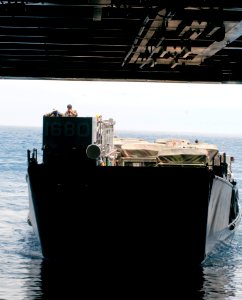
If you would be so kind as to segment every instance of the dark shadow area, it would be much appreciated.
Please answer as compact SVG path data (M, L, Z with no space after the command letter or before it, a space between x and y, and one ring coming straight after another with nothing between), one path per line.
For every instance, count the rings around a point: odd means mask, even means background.
M184 297L187 299L202 299L203 276L202 268L193 266L182 266L170 264L165 265L165 258L163 267L159 264L150 265L146 264L141 261L139 265L131 261L120 261L107 264L106 261L97 261L99 260L87 261L84 257L82 261L65 261L53 262L43 261L41 271L41 276L43 299L55 299L61 297L66 297L71 299L71 297L80 298L88 296L88 298L99 296L111 298L119 296L132 297L161 297L168 296L168 298L179 297Z

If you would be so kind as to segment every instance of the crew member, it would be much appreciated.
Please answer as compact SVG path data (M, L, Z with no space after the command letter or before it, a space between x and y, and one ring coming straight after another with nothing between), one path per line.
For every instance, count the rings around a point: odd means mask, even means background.
M69 117L77 117L78 115L77 111L72 109L72 105L70 104L68 104L67 106L67 110L64 115L64 116Z

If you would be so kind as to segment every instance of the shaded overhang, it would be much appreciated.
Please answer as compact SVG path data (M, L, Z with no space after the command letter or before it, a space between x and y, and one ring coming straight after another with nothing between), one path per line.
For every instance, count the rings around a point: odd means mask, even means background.
M63 1L0 1L0 78L16 78L90 80L166 81L175 82L235 82L240 83L242 79L242 1L210 1L206 0L182 1L115 0Z

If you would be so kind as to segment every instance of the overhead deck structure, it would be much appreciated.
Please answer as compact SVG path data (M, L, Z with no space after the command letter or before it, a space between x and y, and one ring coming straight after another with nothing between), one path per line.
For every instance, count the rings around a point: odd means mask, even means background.
M94 80L164 81L241 83L242 76L242 0L118 0L86 0L81 1L65 0L41 1L14 1L2 0L0 4L0 78L8 78Z

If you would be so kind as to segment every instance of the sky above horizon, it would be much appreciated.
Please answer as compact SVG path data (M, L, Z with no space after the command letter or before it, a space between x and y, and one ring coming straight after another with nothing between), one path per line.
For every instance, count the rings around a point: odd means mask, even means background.
M78 112L78 116L95 116L100 113L104 119L113 118L116 122L115 129L120 130L195 133L210 133L242 135L242 84L220 84L186 83L142 82L79 81L47 80L26 80L0 79L1 99L0 126L42 126L42 116L54 108L62 112L66 112L66 106L70 103Z

